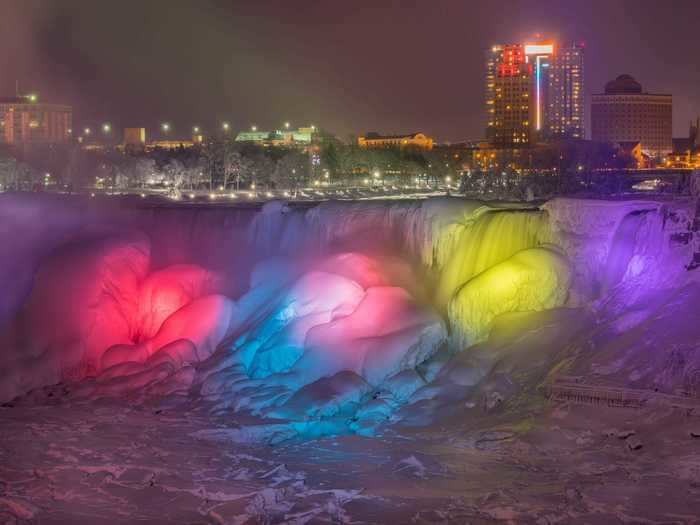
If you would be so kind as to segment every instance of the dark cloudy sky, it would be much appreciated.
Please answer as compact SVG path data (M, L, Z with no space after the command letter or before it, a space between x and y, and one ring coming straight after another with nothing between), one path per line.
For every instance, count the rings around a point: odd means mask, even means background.
M42 99L73 104L76 124L109 121L116 126L151 126L168 119L184 136L194 123L208 128L225 119L238 129L255 123L261 128L279 127L286 119L296 125L314 123L341 135L369 130L388 132L423 130L442 140L478 139L483 135L483 53L492 43L520 41L535 33L586 42L586 94L599 91L607 80L625 71L636 77L648 91L673 93L675 135L686 135L689 119L700 113L700 2L696 0L530 0L429 0L399 1L377 0L252 0L239 2L207 0L0 0L0 93L12 95L16 78L23 89L39 91Z

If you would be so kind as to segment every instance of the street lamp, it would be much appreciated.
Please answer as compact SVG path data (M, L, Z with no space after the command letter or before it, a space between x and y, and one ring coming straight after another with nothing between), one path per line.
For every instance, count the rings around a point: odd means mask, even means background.
M289 129L290 128L290 124L289 122L285 122L285 124L284 125L286 129Z
M84 134L86 135L90 135L91 133L91 129L89 128L85 128L84 130Z
M227 122L223 122L222 124L222 128L224 131L228 131L230 128L230 124Z
M164 133L168 133L169 132L171 127L169 123L165 122L161 124L161 128Z
M254 132L258 131L257 130L257 126L253 125L252 124L251 129Z
M102 127L102 131L107 134L111 132L111 126L109 123L105 123Z
M198 126L194 126L193 129L193 133L195 134L199 134L200 132L200 128Z

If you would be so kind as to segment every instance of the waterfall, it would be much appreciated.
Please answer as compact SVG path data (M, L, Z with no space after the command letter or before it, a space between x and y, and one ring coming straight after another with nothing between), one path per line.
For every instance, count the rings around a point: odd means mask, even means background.
M529 211L492 210L479 216L475 219L459 226L455 237L455 231L447 231L447 243L452 245L448 256L440 269L440 276L436 299L438 305L444 307L458 288L479 274L508 259L521 250L535 247L551 242L551 234L547 213L539 211Z
M619 283L623 280L635 251L637 244L637 236L640 229L645 220L645 214L636 212L625 216L616 230L612 238L606 262L604 268L602 280L602 290L603 294L607 293Z

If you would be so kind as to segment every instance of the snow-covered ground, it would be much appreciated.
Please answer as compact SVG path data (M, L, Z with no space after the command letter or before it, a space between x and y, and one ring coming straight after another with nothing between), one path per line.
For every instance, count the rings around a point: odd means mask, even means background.
M503 521L521 523L691 522L700 509L700 428L694 412L700 409L700 326L692 319L700 306L694 202L552 200L542 206L471 201L448 197L409 201L333 201L301 205L272 200L261 208L153 207L92 199L2 195L0 199L0 242L9 249L0 257L0 346L4 365L0 377L0 517L9 523L454 523ZM611 408L619 399L643 399L642 409Z

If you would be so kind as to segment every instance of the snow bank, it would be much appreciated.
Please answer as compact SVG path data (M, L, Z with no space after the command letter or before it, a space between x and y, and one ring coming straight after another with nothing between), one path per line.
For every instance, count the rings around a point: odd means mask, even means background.
M43 261L34 279L34 286L15 323L9 326L0 338L4 351L4 363L1 380L2 399L11 398L32 388L60 380L79 379L98 370L102 354L109 346L131 342L138 298L139 287L148 270L150 245L144 236L130 237L111 237L94 241L73 242L61 247Z

